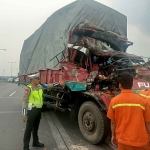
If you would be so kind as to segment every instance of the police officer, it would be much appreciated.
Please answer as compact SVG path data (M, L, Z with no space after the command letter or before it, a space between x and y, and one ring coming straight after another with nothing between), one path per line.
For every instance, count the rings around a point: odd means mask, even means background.
M24 93L22 109L22 118L25 123L26 121L26 129L24 135L23 144L24 142L24 150L30 150L29 148L29 144L31 136L31 132L32 133L33 141L33 147L44 147L44 144L39 142L38 131L39 126L41 117L41 114L43 102L42 93L43 95L43 89L46 88L51 88L58 85L60 83L50 84L49 85L45 84L39 85L40 81L39 74L33 74L35 75L30 75L29 77L31 81L31 83L25 88Z

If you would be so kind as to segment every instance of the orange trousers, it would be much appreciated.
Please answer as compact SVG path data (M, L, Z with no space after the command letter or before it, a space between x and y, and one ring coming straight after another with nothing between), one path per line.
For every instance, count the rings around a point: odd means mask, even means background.
M119 143L118 144L118 150L150 150L150 149L148 145L143 147L137 147L126 145Z

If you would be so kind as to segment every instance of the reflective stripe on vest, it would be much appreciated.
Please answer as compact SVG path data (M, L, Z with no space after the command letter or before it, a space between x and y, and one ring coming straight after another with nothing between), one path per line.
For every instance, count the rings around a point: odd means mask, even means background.
M30 95L28 101L28 103L32 103L33 105L38 107L43 105L43 99L42 94L43 96L43 90L42 89L36 90L32 90L32 86L29 84L30 85L26 85L30 88Z
M144 94L138 94L141 96L145 98L150 98L150 96L148 96Z
M140 104L132 104L128 103L125 103L121 104L117 104L111 107L114 109L118 107L139 107L143 109L144 111L145 109L145 107Z

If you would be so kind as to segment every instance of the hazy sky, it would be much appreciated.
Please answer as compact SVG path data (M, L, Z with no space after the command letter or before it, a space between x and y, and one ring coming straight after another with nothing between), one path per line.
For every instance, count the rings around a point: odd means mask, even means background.
M13 64L13 75L17 75L17 68L19 68L19 60L20 54L24 40L28 38L36 29L38 29L51 14L60 8L74 1L75 0L53 0L55 1L49 0L0 0L0 49L8 49L5 51L0 51L0 76L3 75L3 70L5 70L4 75L11 75L11 64L7 62L17 62ZM127 52L132 53L142 56L150 57L150 0L95 0L102 3L126 15L128 20L128 39L134 42L134 45L129 48Z

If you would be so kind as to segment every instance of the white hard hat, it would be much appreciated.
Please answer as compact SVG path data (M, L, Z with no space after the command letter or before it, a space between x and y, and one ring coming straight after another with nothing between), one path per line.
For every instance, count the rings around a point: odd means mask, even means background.
M37 74L28 75L29 78L32 79L39 78L39 73L35 73Z

